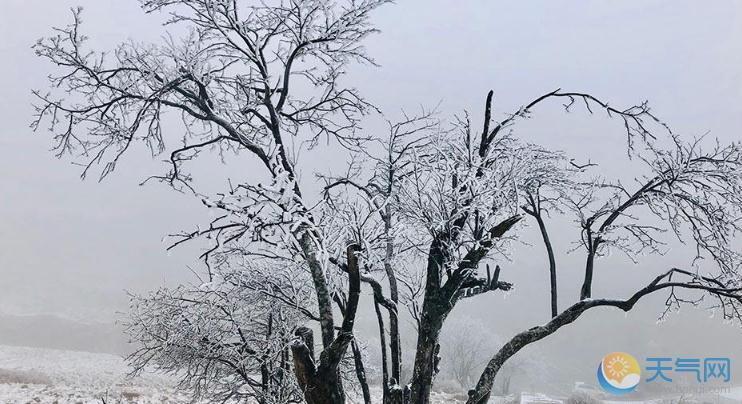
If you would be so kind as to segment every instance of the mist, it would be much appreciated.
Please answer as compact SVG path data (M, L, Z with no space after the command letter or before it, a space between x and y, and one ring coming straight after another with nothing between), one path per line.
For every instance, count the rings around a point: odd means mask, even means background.
M34 115L32 89L44 89L52 66L36 57L31 48L37 39L71 20L70 7L84 6L83 27L94 49L111 49L122 41L158 42L165 33L163 14L145 15L136 2L109 0L4 0L0 14L0 234L0 344L123 354L133 350L117 324L127 313L130 293L145 293L159 287L199 282L201 244L193 243L168 251L169 235L209 221L210 217L198 200L144 179L163 171L165 155L153 158L145 148L126 154L115 172L99 183L95 174L81 181L82 168L69 156L54 157L50 133L28 129ZM618 2L484 1L404 0L374 12L372 20L380 30L364 42L377 65L353 65L346 79L391 119L425 108L437 109L448 122L469 110L473 121L480 122L486 93L494 89L493 117L499 119L540 95L556 89L593 93L615 105L633 105L648 99L653 112L684 137L702 136L725 143L741 141L742 112L742 3L730 1L711 2L636 0ZM687 306L658 323L667 296L660 294L646 299L628 314L607 308L591 311L578 321L519 355L526 361L540 360L537 373L515 375L515 388L533 389L545 373L558 375L546 390L568 390L576 380L594 383L595 367L606 352L627 351L639 358L658 356L742 357L742 330L712 317L713 313ZM548 269L536 226L529 226L498 261L513 290L468 300L456 307L443 333L450 336L468 318L490 337L487 357L517 332L550 320ZM539 107L533 118L517 124L520 138L600 165L600 170L630 184L640 172L627 169L626 138L622 126L599 112L591 115L580 108L568 113L558 104ZM670 266L686 266L695 251L668 236L667 255L643 259L639 265L619 256L608 257L596 272L595 295L623 297ZM579 237L579 227L568 220L554 220L552 232L559 259L560 307L578 300L584 266L582 254L566 254ZM302 154L301 180L316 193L320 188L311 171L341 173L347 162L331 143ZM195 166L207 186L221 187L228 172L218 164L218 158L206 157ZM372 351L378 336L372 305L362 304L357 327ZM384 131L386 123L377 116L362 125L370 134ZM232 171L250 167L235 156L225 156ZM174 120L164 131L182 130ZM403 341L411 356L415 340ZM733 366L732 380L742 376L742 371ZM372 296L365 290L361 298L368 304ZM412 330L410 318L403 325Z

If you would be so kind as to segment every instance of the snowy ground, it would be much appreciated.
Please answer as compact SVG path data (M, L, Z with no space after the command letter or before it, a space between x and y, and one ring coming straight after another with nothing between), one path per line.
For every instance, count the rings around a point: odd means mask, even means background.
M133 379L127 377L128 370L122 358L113 355L35 348L0 346L0 404L34 404L38 403L61 404L102 404L104 399L106 404L140 403L144 404L157 403L190 404L188 395L175 389L173 380L164 376L153 374L146 374ZM500 398L492 397L490 404L563 404L565 399L556 399L540 394L523 393L517 397ZM465 395L433 392L432 404L465 403ZM713 401L728 403L742 403L742 388L735 388ZM604 404L669 404L675 401L667 400L636 402L623 401L619 402L604 401ZM374 391L378 397L381 392Z
M126 377L127 368L122 359L113 355L23 347L0 346L0 403L52 403L63 404L67 403L84 404L93 403L102 404L104 399L107 404L132 402L141 403L189 403L187 396L174 390L172 380L157 375L147 374L131 380Z
M0 345L0 404L52 403L61 404L102 404L104 399L106 404L131 403L167 403L180 404L190 403L189 396L173 388L174 381L167 377L154 374L146 374L133 379L127 378L128 369L122 358L114 355L47 349L6 346ZM463 403L466 397L434 392L433 399L434 404L453 403Z

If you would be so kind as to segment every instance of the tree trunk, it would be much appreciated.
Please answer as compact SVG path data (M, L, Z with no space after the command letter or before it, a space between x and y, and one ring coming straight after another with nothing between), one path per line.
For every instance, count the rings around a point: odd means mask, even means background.
M299 386L304 393L304 397L307 404L345 404L345 395L339 370L339 366L349 346L353 341L353 330L360 294L360 287L361 279L357 254L360 249L359 245L351 244L347 250L347 264L345 268L349 282L348 297L342 324L336 337L327 344L323 341L324 348L316 361L312 348L313 344L313 331L306 327L301 327L296 330L295 334L297 338L291 343L295 373ZM327 334L323 332L323 340Z
M425 306L432 306L432 304L424 305L423 314L420 319L420 325L411 386L411 391L410 404L429 404L430 396L433 380L438 370L440 345L439 340L441 329L447 312L441 312Z
M387 349L384 322L379 302L375 298L374 305L378 323L379 331L379 337L381 352L382 388L382 403L387 404L390 402L389 395L390 384L387 363Z
M587 260L584 280L583 285L581 289L580 299L583 300L591 297L591 289L592 281L594 266L594 254L589 253Z
M337 365L331 366L327 366L321 359L319 366L315 365L315 359L312 351L309 346L313 340L313 333L311 329L304 327L300 327L296 332L297 339L291 343L291 347L294 365L294 371L300 388L304 394L304 398L307 404L345 404L345 395L339 371Z
M325 276L325 271L321 262L318 256L317 247L308 229L299 237L299 242L310 270L317 297L320 320L321 332L323 347L326 348L331 344L334 338L334 323L332 305L332 300Z
M410 400L409 399L409 389L403 389L403 388L397 384L390 387L389 392L387 403L390 404L409 404ZM407 392L407 395L404 394Z
M399 295L396 274L393 268L392 263L394 255L394 244L391 237L392 225L391 221L392 215L391 205L388 203L385 209L384 224L384 233L387 238L384 267L388 280L391 300L396 307L399 302ZM396 382L401 384L401 348L398 315L390 312L389 327L390 340L389 344L391 360L391 376Z
M401 350L399 326L397 315L390 313L389 323L390 327L389 331L390 333L390 339L389 343L391 360L391 377L395 384L398 383L402 383L401 379Z
M580 295L580 300L591 298L592 294L591 292L593 276L595 256L600 242L600 238L593 239L592 233L588 229L588 251L585 270L585 275Z
M354 337L354 339L351 344L352 352L353 352L354 362L357 379L361 387L364 401L365 404L371 404L371 396L369 387L363 362L362 353Z
M552 318L558 316L558 305L557 286L556 263L554 251L543 219L539 210L535 215L545 247L546 248L549 262L551 310L551 314Z
M339 372L335 371L323 376L318 375L310 380L302 387L304 390L304 398L307 404L345 404L345 395Z

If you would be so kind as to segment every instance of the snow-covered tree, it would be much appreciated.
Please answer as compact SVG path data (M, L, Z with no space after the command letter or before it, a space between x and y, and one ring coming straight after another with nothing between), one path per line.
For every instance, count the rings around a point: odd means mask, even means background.
M263 404L302 402L302 394L291 372L290 343L305 318L302 311L307 310L312 294L310 283L297 277L296 268L283 268L253 262L249 262L217 270L212 280L198 285L162 288L144 296L132 296L129 318L125 325L127 333L139 346L128 358L136 373L150 367L180 379L180 387L194 392L194 397L227 402L242 402L248 399Z
M687 141L673 132L651 112L646 103L623 109L617 109L589 94L568 93L558 90L539 97L505 120L505 124L529 116L535 106L549 100L566 100L565 107L568 111L579 102L591 113L598 109L623 124L627 138L627 163L643 171L632 186L593 172L596 164L590 161L582 165L570 160L571 168L550 176L539 178L523 189L521 210L536 221L547 253L551 292L551 320L522 332L503 345L486 366L475 388L470 391L468 404L486 403L493 388L495 377L509 359L524 347L548 336L574 321L590 308L611 307L629 312L644 296L660 292L667 293L666 306L662 316L684 304L720 311L725 320L742 320L742 256L735 246L742 228L742 143L725 144L697 138ZM601 259L608 262L613 252L619 252L637 264L648 256L662 255L667 251L666 244L671 241L665 233L692 249L694 257L684 268L672 267L663 269L648 284L639 284L634 293L625 298L595 297L591 288L597 278L595 270ZM584 277L579 298L559 310L556 278L557 258L545 221L550 215L572 217L579 227L573 251L585 253ZM586 156L573 156L582 160Z
M508 250L508 239L517 235L518 224L531 217L536 223L547 251L550 285L551 322L525 331L504 344L488 364L475 389L471 391L470 402L484 403L488 398L498 371L518 350L555 332L590 308L607 306L629 311L641 297L667 290L669 308L685 303L700 304L701 299L681 296L683 292L708 294L727 318L738 318L742 289L739 272L740 256L733 247L742 214L741 186L742 145L734 144L702 148L700 138L688 144L654 116L645 103L619 110L590 94L556 91L543 95L498 122L491 119L492 92L487 96L483 130L475 132L468 115L449 124L441 124L425 113L392 126L380 153L364 151L354 159L346 177L329 179L326 189L344 190L327 196L339 217L349 218L343 228L352 229L368 258L364 269L373 277L376 272L402 284L412 299L406 300L419 331L410 394L411 403L428 403L432 384L440 364L440 333L444 322L459 301L489 292L510 289L511 284L501 280L501 265L491 269L489 262ZM629 163L646 167L647 175L637 179L637 190L592 173L595 163L578 164L565 152L556 152L522 141L517 135L516 121L528 118L536 106L551 100L565 100L566 110L574 110L578 102L590 113L599 110L621 123L626 132ZM697 256L686 269L670 268L627 299L594 299L591 293L597 259L616 249L636 261L647 255L662 254L662 233L666 230L693 246ZM577 248L586 252L585 277L579 299L565 309L559 310L556 278L557 258L547 230L548 215L574 215L580 229ZM377 306L389 307L390 320L398 314L397 304L374 286ZM699 266L700 258L711 258L711 265ZM372 168L362 169L364 157ZM421 273L409 267L425 267Z
M360 168L364 157L372 168L367 170L351 167L351 176L331 179L326 189L342 187L343 191L329 198L339 212L350 212L347 216L360 219L357 233L366 237L357 241L373 258L364 260L372 273L374 265L391 280L400 281L415 299L409 301L418 329L418 340L411 387L411 402L427 402L433 380L438 367L439 339L444 321L458 301L490 291L510 289L510 284L499 279L500 268L480 275L477 269L486 257L493 255L504 246L506 232L521 220L519 201L520 189L526 187L538 178L554 175L568 165L561 155L520 141L511 135L477 137L468 119L456 120L452 125L438 123L433 114L423 112L418 116L405 118L402 122L390 125L390 135L384 139L382 150L378 155L363 152L355 161ZM419 283L404 274L421 273L407 268L422 265L425 269L423 282ZM383 306L397 307L394 299L380 296L375 300ZM347 202L354 192L367 203ZM389 309L393 321L397 309ZM394 375L395 364L391 363Z
M353 338L352 333L359 293L358 248L347 240L327 240L319 227L312 200L304 196L297 172L296 156L326 136L346 147L355 147L363 140L357 133L358 120L373 108L352 88L340 81L348 63L371 62L360 42L375 30L369 23L369 14L388 0L337 1L287 0L268 3L224 0L141 0L141 6L147 13L168 12L168 24L182 26L184 35L169 37L160 44L123 43L112 52L97 52L87 48L86 37L82 34L80 10L73 10L73 23L36 43L35 53L57 65L61 74L50 77L53 92L35 91L39 101L34 127L49 123L60 155L71 153L85 158L85 176L97 165L102 165L101 178L113 172L120 158L136 143L148 144L153 154L168 153L170 170L154 178L182 191L191 192L221 214L205 227L184 233L178 243L195 238L209 238L215 244L203 255L206 261L237 252L281 261L298 261L310 273L317 304L322 351L316 355L305 333L291 345L297 380L309 403L345 402L339 366ZM232 181L225 191L211 196L202 191L186 167L188 161L207 150L233 151L254 161L257 171L248 180ZM328 259L338 250L347 267L348 287L346 305L339 327L333 312L334 287ZM185 134L167 138L162 119L168 111L181 116ZM246 173L234 172L233 176L243 179Z
M469 403L486 403L499 369L520 349L553 333L591 308L609 306L629 311L643 296L662 291L670 293L669 305L700 302L680 292L706 293L727 318L739 317L740 297L739 255L731 246L739 230L742 205L742 153L739 143L703 149L701 140L688 143L666 129L645 104L619 109L592 95L558 90L542 95L500 120L493 119L492 92L487 95L481 128L468 115L449 121L425 111L390 124L388 133L364 134L358 126L365 115L377 110L341 78L351 62L373 63L361 43L373 31L369 13L389 0L278 0L270 2L222 0L140 0L145 12L170 12L169 22L184 28L159 44L124 43L109 53L90 50L81 29L80 10L74 10L72 24L35 44L36 53L56 65L60 73L51 77L50 92L38 91L36 129L49 126L59 155L72 154L83 159L84 176L99 166L101 179L112 172L134 143L145 143L154 155L167 154L167 172L149 178L198 197L215 215L211 222L177 235L173 246L201 238L211 243L202 256L209 275L202 286L162 290L134 301L132 333L145 347L133 361L140 366L150 363L167 370L190 369L184 384L198 388L214 387L219 394L242 394L260 379L233 373L222 365L204 370L208 348L246 372L267 364L269 375L286 368L284 338L292 332L290 368L306 403L345 403L341 365L352 350L358 380L366 380L353 332L362 286L370 288L379 324L385 402L426 404L440 363L440 334L447 317L461 300L511 288L502 256L528 217L537 223L549 258L551 321L518 334L493 356L470 395ZM576 164L585 157L550 150L520 139L514 125L548 101L563 101L567 109L580 107L606 114L625 128L631 164L645 163L648 173L635 188L591 174L592 164ZM661 252L660 233L667 228L715 265L668 269L627 299L594 298L592 291L597 261L613 249L635 258ZM575 214L580 229L578 243L586 254L585 275L578 301L560 310L556 283L557 257L548 233L548 214ZM250 170L234 170L220 192L209 193L187 164L208 150L235 153ZM352 161L345 175L320 174L316 184L301 175L299 155L315 150L320 139L328 139ZM411 382L400 380L402 365L399 322L406 306L418 330ZM240 343L238 330L249 330L251 339L265 338L269 327L275 339L250 349L276 359L262 360L223 344ZM181 117L183 132L170 138L163 128L167 111ZM280 287L258 293L248 285L278 282L264 268L289 277ZM185 318L194 324L175 336L179 346L168 345L170 329ZM223 318L218 305L235 315L235 323ZM259 310L253 319L242 316L254 303ZM314 325L320 330L319 349L314 346ZM264 324L286 315L275 329ZM157 319L160 310L171 314L171 318ZM307 304L306 288L311 290L313 304ZM199 335L218 345L202 344Z

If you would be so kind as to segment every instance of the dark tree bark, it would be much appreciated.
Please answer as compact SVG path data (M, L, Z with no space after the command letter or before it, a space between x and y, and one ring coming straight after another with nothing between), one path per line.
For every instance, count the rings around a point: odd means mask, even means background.
M599 240L593 240L592 230L588 229L586 231L588 239L588 249L585 268L585 274L583 284L581 289L580 298L582 300L590 298L592 295L592 285L594 268L595 256L597 253L597 249L599 246Z
M656 278L646 286L625 300L601 299L583 300L576 303L563 311L544 325L531 328L518 334L509 341L494 355L485 368L475 388L469 391L469 397L466 404L485 404L489 400L496 376L506 362L510 358L526 346L553 334L562 327L572 323L586 311L595 307L614 307L626 312L630 311L641 298L650 294L661 290L688 289L706 292L720 299L730 299L736 302L742 302L742 289L725 285L717 280L709 277L703 277L688 271L674 268L656 277ZM676 281L673 277L684 276L688 278L682 281Z
M382 380L382 403L387 404L389 401L389 379L387 350L386 335L386 331L384 325L384 319L381 311L379 302L375 298L374 305L379 328L379 335L381 354Z
M558 314L558 290L557 285L556 262L554 253L544 221L540 214L536 217L539 227L547 252L549 263L550 287L551 313L552 317L556 317Z
M311 348L313 344L312 330L305 327L297 330L297 337L291 345L294 361L294 368L298 383L304 394L307 404L345 404L345 394L339 370L340 363L353 339L353 330L360 294L360 285L361 281L357 253L361 248L355 244L349 246L347 250L347 263L346 268L349 279L349 285L348 296L342 325L336 337L321 351L318 362L316 361Z
M434 238L428 256L425 290L422 311L419 321L418 338L411 385L411 393L410 402L414 404L425 404L429 402L430 393L435 372L435 353L444 319L453 307L447 307L441 304L441 274L446 259L443 236Z
M591 298L592 294L592 288L595 260L598 250L605 241L599 235L605 231L613 225L628 209L641 202L646 195L654 193L662 193L661 186L672 186L679 178L672 173L672 170L666 171L650 179L640 188L629 197L620 205L610 212L608 216L600 225L596 232L592 227L604 212L599 211L584 221L583 226L583 230L586 238L587 256L584 280L581 291L581 300ZM700 157L699 161L708 159L706 157Z
M271 395L271 391L272 373L269 364L268 351L262 356L262 363L260 367L261 375L261 381L263 393L263 397L259 400L261 404L265 404L267 402L267 398ZM268 326L266 332L266 339L268 340L272 337L273 323L273 313L271 312L268 316Z
M366 374L365 369L363 362L362 354L356 340L354 338L351 344L354 359L354 363L357 379L361 388L365 404L371 404L371 396Z
M459 186L456 177L451 179L453 188L458 191L464 201L450 212L451 222L433 236L428 255L423 305L420 317L418 342L411 387L411 403L416 404L428 404L430 388L435 372L435 349L443 322L459 298L475 295L485 291L510 287L507 283L476 278L476 270L482 259L486 257L495 240L520 220L519 216L510 217L491 229L482 228L476 212L469 212L466 208L468 204L466 197L468 190L466 186ZM565 106L567 110L578 100L583 101L588 111L592 112L591 105L596 105L612 116L617 116L623 119L628 136L651 137L645 125L645 120L660 121L652 115L644 104L623 110L616 109L589 94L555 90L531 101L514 114L491 127L491 117L493 93L489 92L486 100L484 124L477 153L486 162L477 169L476 176L483 175L491 160L486 159L499 133L516 120L527 116L535 106L552 99L565 99L569 101ZM450 246L457 246L461 230L467 226L473 228L478 244L466 253L463 259L457 261ZM593 261L601 240L597 237L588 244L593 246L593 253L587 265L581 296L591 296ZM605 220L599 230L605 230L629 206L641 198L643 193L660 183L660 179L633 196ZM549 273L553 281L552 304L556 306L556 264ZM470 132L466 130L466 146L469 147ZM447 275L445 285L441 279ZM556 314L555 320L562 315Z
M384 229L385 249L383 268L388 281L389 291L389 298L385 297L381 284L371 276L363 276L361 280L371 285L373 292L375 310L379 327L382 375L383 403L402 403L402 394L389 394L393 390L402 392L398 385L400 381L402 361L398 312L399 294L397 275L394 267L395 251L395 239L393 226L394 214L391 204L387 203L383 208L379 203L375 205L382 220ZM390 152L387 162L384 187L372 182L365 186L347 178L339 179L327 185L325 191L338 186L348 186L361 191L372 201L380 195L385 201L393 198L394 186L397 181L397 165L399 157ZM389 316L389 323L388 336L383 313L381 307L385 309ZM344 266L333 259L331 261L342 268Z
M441 330L446 318L460 299L499 289L506 290L511 287L509 283L499 281L500 267L496 268L494 279L488 271L488 278L477 278L469 271L477 266L494 244L494 240L501 237L520 220L521 216L514 216L504 220L489 231L490 238L468 252L457 269L449 273L447 281L441 285L442 269L447 259L444 247L451 233L437 237L433 241L429 252L425 290L422 311L419 321L418 337L409 402L415 404L428 404L433 380L438 371L440 346L439 342Z
M365 404L371 404L371 397L364 364L363 361L363 356L357 340L354 336L351 342L351 346L354 363L354 367L356 375L356 378L361 388ZM333 297L342 315L345 316L347 308L348 302L340 292L338 292ZM346 266L342 266L347 271Z
M541 197L537 189L535 196L531 194L528 195L530 207L522 207L525 212L536 219L539 229L547 253L549 264L551 314L552 318L558 316L558 295L555 254L553 248L542 214Z
M390 322L394 321L395 325L398 323L397 303L387 298L383 294L382 286L373 278L369 276L361 276L361 280L371 286L373 292L374 304L379 330L380 345L381 351L382 381L383 403L393 403L390 393L391 389L399 382L394 376L395 372L394 367L401 365L398 359L395 363L393 350L391 363L392 371L391 377L389 371L389 361L386 338L386 330L384 326L384 318L381 307L384 307L389 314ZM399 339L398 328L395 333L390 329L390 339ZM393 345L390 340L389 345L390 349ZM399 368L395 373L399 374ZM399 349L398 343L396 348Z
M413 379L411 385L411 393L410 402L417 404L425 404L429 403L430 396L433 380L436 374L438 361L437 354L439 350L439 338L445 315L432 309L439 304L431 302L423 306L423 313L420 319L420 326L413 372Z
M394 256L394 246L393 241L390 235L392 230L392 214L391 205L385 206L384 223L384 230L388 240L386 246L386 253L384 263L384 268L389 284L390 300L394 304L395 312L390 312L389 322L390 326L389 333L390 339L389 343L391 360L391 376L397 383L401 383L401 349L399 323L397 312L397 306L399 302L399 294L397 282L397 276L392 266L392 260ZM394 171L390 172L390 186L393 182ZM387 191L391 193L391 189Z
M466 212L457 212L455 207L450 217L456 218L444 229L433 237L428 254L423 305L419 323L417 349L413 371L410 402L414 404L428 404L432 383L436 372L438 343L442 326L446 318L460 298L475 295L486 291L509 287L509 284L475 277L476 269L492 247L496 239L500 238L522 218L517 215L506 219L492 228L482 228L477 216ZM500 130L509 124L513 117L498 123L494 128L490 128L493 94L491 90L486 97L484 123L477 152L480 158L486 158L493 143ZM475 235L480 243L469 250L453 269L449 267L453 261L449 247L458 241L461 230L473 219L473 226L479 228ZM459 186L454 177L452 185L462 196L466 196L467 188ZM526 109L530 108L548 97L542 97L528 105ZM478 167L476 176L482 176L486 167ZM444 285L442 280L445 270L448 277ZM462 206L467 206L466 200Z
M497 267L494 279L488 273L488 278L475 278L469 270L476 268L494 244L494 240L501 237L520 220L521 216L514 216L506 219L489 230L490 237L476 248L469 251L456 270L451 271L445 284L441 285L442 268L447 259L444 247L447 242L446 237L450 237L450 233L434 239L429 252L424 300L419 323L417 347L413 371L410 402L414 404L425 404L429 403L431 389L434 378L438 370L439 356L438 358L440 333L445 320L459 299L498 289L509 289L511 284L499 281L499 267Z

